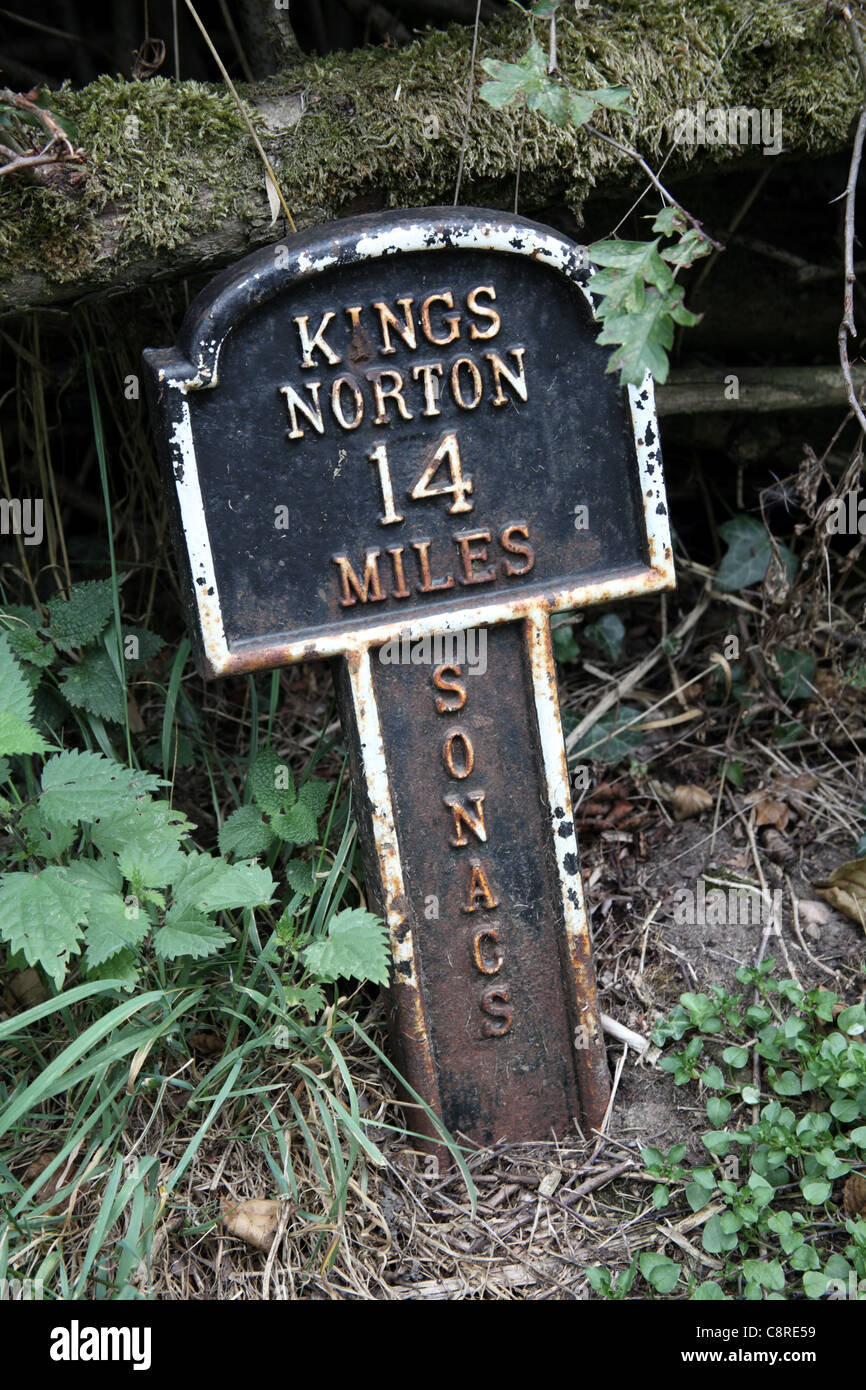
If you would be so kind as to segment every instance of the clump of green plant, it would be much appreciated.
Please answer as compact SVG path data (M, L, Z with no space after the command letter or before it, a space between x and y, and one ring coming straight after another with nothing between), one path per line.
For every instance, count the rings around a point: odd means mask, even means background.
M675 1145L667 1155L652 1147L640 1151L645 1168L657 1180L651 1196L656 1211L685 1204L694 1214L715 1207L701 1227L702 1251L720 1262L718 1277L700 1282L677 1260L647 1251L617 1285L606 1269L588 1271L590 1285L601 1298L623 1297L624 1281L630 1289L638 1270L651 1289L666 1294L680 1289L694 1299L823 1297L835 1280L846 1290L857 1286L866 1296L866 1218L856 1214L844 1218L832 1202L835 1184L866 1165L866 1014L862 1002L846 1008L835 994L823 989L803 990L794 980L774 978L772 957L756 967L743 967L736 976L748 993L732 994L713 986L709 993L687 993L653 1032L656 1045L686 1044L664 1055L660 1064L678 1085L698 1084L703 1089L709 1128L701 1137L709 1159L699 1165L685 1164L686 1145Z
M601 240L589 246L590 260L599 267L590 284L602 328L597 340L600 345L616 347L606 370L620 373L620 383L641 386L648 372L661 384L667 379L675 325L694 326L701 318L683 305L684 290L675 275L709 253L714 244L696 221L670 198L637 151L590 125L594 116L601 108L629 117L630 88L617 84L589 90L575 87L557 67L555 22L561 0L537 0L529 11L530 39L526 53L517 64L487 58L480 63L490 79L482 84L479 96L496 109L519 103L557 126L585 127L589 133L608 142L641 166L667 201L652 223L657 236L653 241ZM531 26L538 19L551 23L551 38L546 51ZM662 248L662 237L675 238Z

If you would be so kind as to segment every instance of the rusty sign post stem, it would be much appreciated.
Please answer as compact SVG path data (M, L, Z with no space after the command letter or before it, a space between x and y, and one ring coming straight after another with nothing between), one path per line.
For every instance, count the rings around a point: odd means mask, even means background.
M341 719L350 752L367 893L389 927L393 963L390 1003L392 1049L408 1084L449 1129L480 1143L560 1137L576 1122L587 1132L602 1122L609 1094L559 709L549 615L669 588L675 580L651 379L621 391L598 344L586 250L549 228L485 209L441 208L373 214L311 231L256 253L223 273L189 306L177 348L145 352L148 388L200 666L214 676L325 658L334 660ZM429 1143L438 1131L421 1106L408 1122Z
M372 899L389 927L394 968L390 1000L392 1041L413 1086L450 1128L489 1144L500 1134L502 1113L509 1114L509 1136L516 1140L563 1133L576 1123L598 1128L609 1099L609 1077L600 1029L547 614L535 609L522 620L486 631L487 672L478 676L458 661L382 668L377 650L363 649L339 664L337 679L341 723L349 738L354 786L359 789L361 838ZM417 1111L411 1125L430 1134L427 1117ZM409 710L414 727L404 740L400 726ZM496 680L504 664L510 677L510 690ZM519 760L522 780L515 785L511 768Z

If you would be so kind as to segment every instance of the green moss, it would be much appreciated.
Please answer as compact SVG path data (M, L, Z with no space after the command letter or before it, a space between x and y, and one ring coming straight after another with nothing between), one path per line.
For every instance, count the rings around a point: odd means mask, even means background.
M261 163L230 95L219 87L160 79L133 83L104 77L81 91L63 90L55 100L76 121L88 161L84 193L74 196L3 180L4 215L0 229L0 276L29 271L87 284L121 280L126 265L187 266L196 254L207 259L227 244L235 254L271 236ZM635 121L608 113L601 118L610 133L632 141L653 164L668 153L675 111L697 105L781 108L785 150L814 154L844 146L861 99L858 74L843 25L827 21L824 0L626 0L616 6L566 12L558 26L560 68L581 88L624 82L634 91ZM339 52L243 90L247 103L273 102L291 88L305 97L304 115L292 129L269 131L258 117L263 140L300 227L370 205L408 206L451 201L464 124L472 32L454 25L447 32L430 31L405 49ZM478 70L460 201L506 206L511 202L519 159L523 210L561 199L577 214L591 189L643 178L626 156L579 130L560 130L530 112L522 134L519 110L496 111L477 97ZM734 146L681 146L666 167L666 177L756 157ZM527 46L527 20L511 17L481 30L479 55L516 59ZM226 238L225 225L234 217L241 224Z

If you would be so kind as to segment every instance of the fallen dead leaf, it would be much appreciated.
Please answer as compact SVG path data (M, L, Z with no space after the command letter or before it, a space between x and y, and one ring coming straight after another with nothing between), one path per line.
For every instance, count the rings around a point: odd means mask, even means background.
M699 815L713 807L713 799L710 793L703 788L695 785L682 785L674 788L672 802L674 819L679 822Z
M781 831L785 830L790 814L789 808L785 803L767 798L758 803L755 808L755 822L757 826L772 826Z
M195 1051L207 1056L219 1054L223 1051L225 1040L221 1033L211 1030L197 1030L189 1035L189 1046Z
M56 1151L50 1151L41 1155L29 1165L23 1176L22 1182L27 1186L37 1179L58 1156ZM64 1169L62 1163L53 1175L43 1180L37 1189L35 1200L39 1203L53 1196L62 1185ZM46 1215L55 1213L63 1206L63 1202L56 1202L46 1209Z
M824 899L860 925L866 931L866 858L860 858L841 864L824 883L815 883L814 886Z
M9 982L9 987L16 1000L25 1008L30 1008L42 1002L45 998L45 990L41 979L37 971L31 967L15 974Z
M860 1173L851 1173L843 1186L843 1208L846 1213L853 1215L866 1215L866 1176Z
M832 910L828 904L817 900L800 900L798 904L798 910L801 923L819 926L823 925L832 920Z
M223 1223L227 1231L259 1249L270 1250L278 1225L282 1205L279 1201L271 1199L249 1199L236 1204L227 1198L222 1198L221 1202Z
M763 845L769 857L780 863L787 863L795 859L795 851L786 838L776 828L768 827L764 833Z

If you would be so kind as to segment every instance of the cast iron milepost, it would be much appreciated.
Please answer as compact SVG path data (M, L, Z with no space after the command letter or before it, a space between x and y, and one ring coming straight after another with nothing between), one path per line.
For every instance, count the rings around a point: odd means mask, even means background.
M596 345L586 250L548 228L488 209L436 208L370 215L326 226L250 255L214 280L188 309L176 349L145 351L150 396L201 668L216 676L334 657L342 727L349 743L368 893L388 924L393 960L390 1008L392 1049L405 1077L451 1129L478 1141L539 1139L601 1124L609 1094L558 702L549 614L672 587L674 577L652 383L622 391L606 371L607 353ZM416 1109L409 1127L436 1133Z

